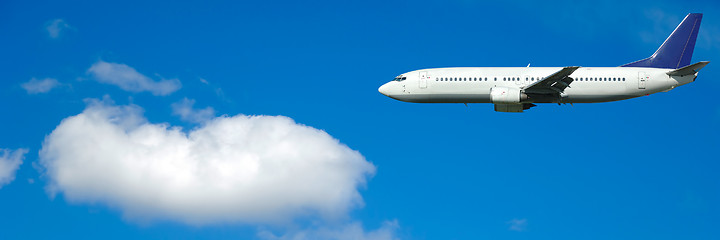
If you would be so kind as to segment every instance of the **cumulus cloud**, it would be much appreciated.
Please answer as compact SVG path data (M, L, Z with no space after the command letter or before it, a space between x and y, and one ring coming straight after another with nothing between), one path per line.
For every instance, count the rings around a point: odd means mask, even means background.
M285 222L297 217L319 215L327 220L345 216L348 210L364 204L358 190L375 171L375 167L358 152L351 149L323 131L297 123L288 117L278 116L223 116L211 119L202 126L186 132L179 127L150 123L143 117L143 109L135 105L118 106L106 100L88 100L88 106L82 113L66 118L46 138L41 149L39 161L49 182L48 190L53 196L61 193L68 201L76 203L99 203L120 209L130 220L170 220L196 225L224 222L265 223Z
M59 86L61 84L55 79L51 78L39 79L33 78L29 81L21 84L21 87L26 90L27 94L33 94L46 93L50 91L54 88Z
M46 29L48 33L51 38L58 38L63 31L67 29L72 29L70 25L66 23L63 19L55 19L46 24Z
M171 105L172 109L174 115L180 116L182 120L195 123L203 123L215 117L215 110L211 107L207 107L203 109L194 109L195 100L186 98Z
M527 219L523 218L524 219L513 219L507 222L510 226L508 230L521 232L526 230L527 228Z
M133 68L125 64L111 63L100 60L93 64L87 71L96 81L107 84L115 85L126 91L135 92L140 92L147 91L157 96L163 96L171 94L181 88L181 82L177 79L163 79L156 81L138 72Z
M29 151L26 149L21 149L12 150L8 149L0 149L0 188L5 185L11 182L15 179L15 173L19 167L23 163L24 155Z
M363 228L361 223L357 222L334 228L325 227L289 233L281 236L277 236L268 231L261 231L257 234L259 238L265 240L343 240L347 239L358 240L393 240L400 239L397 235L397 230L399 229L399 225L396 220L384 222L380 228L367 232Z

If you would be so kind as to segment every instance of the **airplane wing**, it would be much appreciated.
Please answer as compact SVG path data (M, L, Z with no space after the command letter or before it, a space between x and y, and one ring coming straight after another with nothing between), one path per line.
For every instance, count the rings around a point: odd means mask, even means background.
M568 67L565 67L562 69L539 81L533 83L525 87L524 90L525 93L543 94L558 94L563 92L569 85L574 79L567 77L570 75L576 70L581 67L577 66L572 66Z

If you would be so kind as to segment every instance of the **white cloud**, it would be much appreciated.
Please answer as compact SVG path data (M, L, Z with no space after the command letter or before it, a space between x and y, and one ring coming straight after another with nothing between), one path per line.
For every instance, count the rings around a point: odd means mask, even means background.
M716 44L716 43L720 42L720 27L712 24L708 23L701 23L701 27L698 33L699 35L697 39L696 48L706 49L709 50L713 50L720 49L720 45ZM712 55L712 53L708 53L708 55ZM696 54L699 51L695 51ZM699 59L702 60L704 59Z
M527 219L523 218L524 219L513 219L507 222L510 225L509 230L514 231L522 232L526 230L527 228Z
M63 19L57 19L53 20L47 24L46 25L46 29L48 33L51 38L58 38L63 31L67 29L72 29L70 25L66 23Z
M126 91L137 92L148 91L157 96L163 96L171 94L181 88L181 82L177 79L163 79L156 81L138 72L133 68L125 64L111 63L100 60L87 69L87 73L93 76L96 81L103 83L115 85Z
M644 42L651 43L659 47L663 42L672 32L679 24L683 18L677 15L669 14L663 10L659 8L648 8L644 12L645 17L653 22L652 28L648 28L646 27L639 31L640 37Z
M100 203L120 209L128 219L141 221L169 220L198 225L222 222L273 223L289 221L296 217L319 215L327 220L345 217L349 209L363 204L358 188L364 186L368 177L374 174L375 167L358 152L351 149L323 131L296 123L292 119L281 116L250 116L242 115L218 117L186 133L179 127L149 123L142 114L143 109L136 105L116 106L107 100L88 100L88 107L80 114L64 119L44 141L39 160L49 181L48 190L53 196L59 192L71 203Z
M214 89L215 94L221 99L227 102L229 102L229 98L228 100L225 95L223 90L219 87L217 87L212 84L208 81L206 79L200 78L200 82Z
M46 93L50 91L54 88L60 85L60 84L56 79L50 78L46 78L41 80L34 78L33 78L29 81L21 84L21 87L26 90L27 93L30 94Z
M12 150L8 149L0 149L0 188L5 185L11 182L15 179L15 173L19 167L23 163L24 155L29 151L26 149L21 149Z
M215 117L215 110L211 107L207 107L203 109L193 109L193 105L195 104L195 100L186 98L171 105L173 111L173 115L181 116L181 120L196 123L203 123Z
M289 233L281 236L277 236L268 231L261 231L258 233L258 237L264 240L345 240L349 239L356 240L393 240L400 239L396 233L399 228L399 225L395 219L394 221L385 221L380 228L367 232L363 228L361 223L357 222L334 228L324 227L320 228Z

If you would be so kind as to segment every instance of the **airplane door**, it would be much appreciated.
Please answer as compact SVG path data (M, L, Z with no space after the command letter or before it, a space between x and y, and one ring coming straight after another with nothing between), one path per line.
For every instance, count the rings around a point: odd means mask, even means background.
M639 72L638 77L638 88L641 89L645 89L646 87L646 83L648 79L648 76L644 73L646 72Z
M427 87L427 81L429 77L426 71L421 71L419 74L419 88L422 89L428 88Z

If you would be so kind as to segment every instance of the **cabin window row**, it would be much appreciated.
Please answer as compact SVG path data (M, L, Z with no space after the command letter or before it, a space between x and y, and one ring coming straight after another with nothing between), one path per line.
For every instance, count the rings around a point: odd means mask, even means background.
M469 77L471 78L465 77L437 77L436 76L435 81L488 81L488 77L478 77L480 78L474 77ZM520 81L521 79L522 78L516 77L504 77L503 76L502 81ZM535 77L529 77L531 78L526 78L526 81L530 80L531 81L535 81ZM490 78L495 80L493 81L498 81L497 77L493 78ZM538 77L537 79L539 80L542 78Z
M481 78L475 77L476 78L469 77L471 78L465 77L456 77L452 78L444 77L440 78L436 77L435 80L436 81L488 81L488 79L486 76L485 78L479 77Z
M471 78L465 77L436 77L434 81L488 81L488 77L482 78L484 77L469 77ZM612 77L614 78L606 77L581 77L579 78L574 78L578 81L626 81L626 78L622 78ZM501 81L521 81L521 78L517 77L503 77ZM535 81L536 77L526 77L524 81ZM495 76L494 81L496 81L499 79ZM539 76L536 80L542 80Z
M581 78L576 78L577 81L626 81L626 78L621 78L611 77L613 78L607 77L579 77Z

